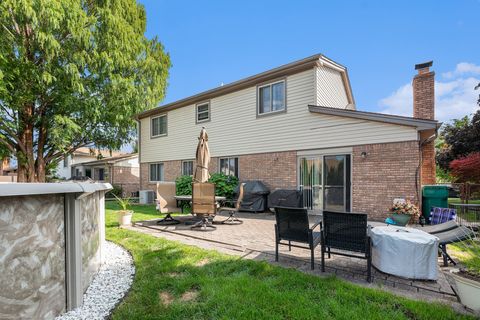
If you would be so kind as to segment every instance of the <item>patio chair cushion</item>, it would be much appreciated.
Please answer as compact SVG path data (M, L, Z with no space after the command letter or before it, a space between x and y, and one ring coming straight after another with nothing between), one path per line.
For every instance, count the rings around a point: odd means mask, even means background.
M419 229L421 230L428 233L432 234L436 234L442 232L443 232L457 228L458 228L458 225L456 221L452 220L451 221L445 222L440 224L425 226Z
M433 207L431 211L430 220L431 225L439 224L456 219L456 210L451 208L445 208Z

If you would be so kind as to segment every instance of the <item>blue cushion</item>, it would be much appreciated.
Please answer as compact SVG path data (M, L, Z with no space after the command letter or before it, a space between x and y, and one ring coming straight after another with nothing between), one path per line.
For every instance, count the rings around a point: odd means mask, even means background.
M451 208L445 208L433 207L431 211L430 218L430 224L439 224L450 221L456 219L456 210Z

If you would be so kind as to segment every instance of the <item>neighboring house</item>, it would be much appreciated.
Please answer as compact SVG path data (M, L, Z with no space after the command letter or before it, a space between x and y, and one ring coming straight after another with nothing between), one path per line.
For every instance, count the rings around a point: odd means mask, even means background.
M75 176L86 176L91 177L91 173L87 171L82 171L82 168L72 169L75 164L97 160L100 158L105 158L115 156L122 155L122 153L117 151L102 150L98 150L92 149L85 147L76 149L73 153L62 159L57 166L56 171L56 175L60 178L69 179Z
M87 162L78 163L72 166L75 172L86 172L90 174L87 176L96 181L103 182L107 182L115 186L121 187L124 195L129 196L139 191L140 181L140 170L138 158L138 154L126 154Z
M198 134L203 126L207 129L212 160L209 168L211 172L222 172L238 176L240 180L261 180L272 189L279 188L304 189L304 205L311 208L367 212L371 219L383 219L395 198L408 198L419 202L420 185L435 183L434 140L439 124L434 118L434 73L429 71L430 63L416 65L419 72L413 80L414 96L414 118L357 111L346 68L322 55L315 55L139 114L138 113L141 189L155 189L157 181L174 181L180 174L192 174Z
M17 180L17 166L13 165L10 158L7 157L1 160L0 161L0 182L16 182Z

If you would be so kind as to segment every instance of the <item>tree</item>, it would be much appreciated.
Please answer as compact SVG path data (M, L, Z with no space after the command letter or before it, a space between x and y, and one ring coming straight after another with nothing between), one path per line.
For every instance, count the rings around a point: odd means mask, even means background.
M33 0L27 1L1 0L0 8L0 149L18 158L18 181L35 182L45 182L46 171L66 155L83 146L114 149L131 140L135 123L134 114L154 107L164 98L170 62L170 58L157 38L147 39L144 35L146 28L146 15L144 7L133 0L61 0Z
M471 119L467 116L461 119L457 119L453 120L453 123L445 125L440 134L436 158L437 164L440 168L446 171L450 171L450 163L454 160L468 155L471 153L480 151L480 110L478 110Z
M465 182L480 183L480 152L476 152L462 158L454 160L450 164L451 172L452 174L458 182Z

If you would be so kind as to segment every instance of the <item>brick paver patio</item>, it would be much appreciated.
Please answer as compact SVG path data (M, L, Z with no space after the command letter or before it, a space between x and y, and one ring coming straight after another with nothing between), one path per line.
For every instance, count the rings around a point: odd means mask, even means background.
M217 230L208 232L192 231L188 225L182 224L166 226L156 224L156 220L138 222L129 228L134 230L204 248L217 250L229 254L239 255L243 258L250 259L265 260L276 265L274 259L275 249L274 242L274 216L268 213L252 214L241 212L238 217L245 223L238 225L226 225L216 224ZM332 255L331 259L326 259L326 272L322 273L320 269L320 245L315 252L315 270L310 270L310 251L294 248L289 252L287 246L280 246L280 260L278 264L287 267L292 267L304 272L311 273L321 276L335 275L349 281L359 284L363 286L381 288L401 295L428 300L440 300L449 304L458 306L455 294L445 274L447 270L439 267L439 279L435 281L422 281L405 279L383 273L373 268L373 283L369 284L366 280L366 260ZM190 216L175 217L183 221L193 218ZM220 221L225 218L218 215L215 220ZM311 216L312 223L319 218L315 216Z

